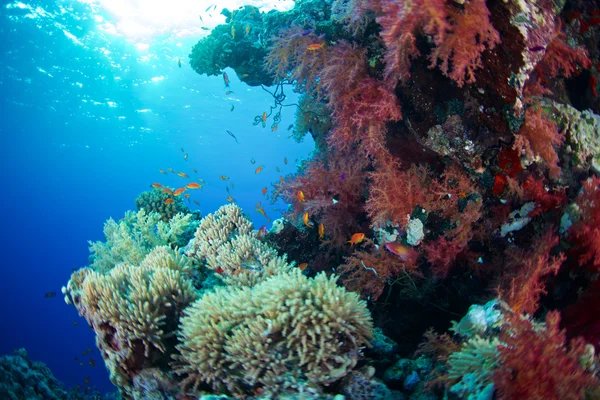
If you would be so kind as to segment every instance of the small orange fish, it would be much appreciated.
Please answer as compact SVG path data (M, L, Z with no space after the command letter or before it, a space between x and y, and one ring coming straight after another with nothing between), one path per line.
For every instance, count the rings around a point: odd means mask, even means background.
M285 183L285 179L281 176L279 178L281 183Z
M349 243L352 245L362 242L365 237L365 234L363 233L354 233L348 242Z
M194 203L199 206L200 206L200 203L196 200L194 200Z
M186 173L182 172L178 172L178 174L177 172L178 176L185 178L189 178L189 177Z
M229 177L227 176L221 175L220 178L221 180L225 181L229 180Z
M190 195L191 194L188 193L184 194L184 198L189 199Z
M312 226L309 220L309 213L307 212L305 212L302 219L305 226L309 227L313 227Z
M222 267L218 266L215 270L216 273L220 274L224 274L224 271Z
M90 358L89 363L90 366L95 367L95 360L92 358Z
M261 202L259 202L255 205L255 209L258 211L259 208L261 208Z
M84 384L87 385L90 383L90 378L88 377L87 376L84 380Z
M173 193L173 192L170 188L166 187L164 188L163 188L162 192L166 194L172 195Z
M285 162L283 163L287 165L288 161L286 157L285 156L283 161Z
M303 271L307 268L308 264L309 263L302 263L298 265L298 268L302 271Z
M325 230L324 228L324 224L322 223L320 223L318 227L318 235L319 239L323 239L324 237Z
M193 169L193 172L196 173L198 172L197 169Z
M278 125L276 124L272 127L271 131L274 132L278 129Z
M161 169L159 169L159 172L163 174L167 174L167 172L165 170Z
M172 204L174 203L174 199L170 198L169 198L165 200L164 203L165 204Z
M411 248L398 243L393 242L384 243L387 250L396 255L403 261L407 262L416 261L420 254L418 252Z
M267 187L264 187L262 190L262 194L265 195L266 195L268 190Z
M153 183L150 185L154 188L159 189L163 187L160 183Z
M311 51L315 51L324 48L325 43L314 43L316 44L312 44L307 47L307 50Z
M176 171L169 167L168 170L173 173L176 173Z
M267 120L267 113L265 112L263 112L261 119L263 123Z
M186 162L188 158L188 154L187 153L183 155L185 156L183 157L185 161L186 159Z
M304 194L300 189L297 193L297 199L301 202L305 202L305 198Z
M183 193L185 192L186 188L178 188L178 189L174 191L173 195L175 196L179 196Z
M195 182L191 182L186 185L187 190L188 189L200 189L201 187L201 185Z
M229 195L226 200L229 202L233 202L235 200Z
M256 168L255 173L256 174L260 173L264 168L264 166L259 166L261 167Z
M262 207L260 207L256 210L267 219L267 222L270 222L271 220L269 216L268 218L268 216Z

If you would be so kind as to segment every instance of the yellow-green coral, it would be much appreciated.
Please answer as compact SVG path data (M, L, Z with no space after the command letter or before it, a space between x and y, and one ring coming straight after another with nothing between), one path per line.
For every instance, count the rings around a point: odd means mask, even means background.
M131 378L151 361L155 365L165 364L175 349L175 336L180 316L184 308L195 299L196 295L192 283L184 273L187 267L187 261L168 249L158 247L143 260L140 266L120 264L113 268L106 274L87 268L75 272L67 287L63 289L68 298L96 332L96 340L110 374L111 381L126 394L132 384Z
M313 279L305 277L299 270L273 276L251 288L218 288L215 292L207 294L187 308L181 321L180 338L182 344L178 346L181 354L177 357L176 373L186 376L182 384L195 390L202 383L211 384L218 391L225 389L233 393L240 393L257 385L268 387L274 390L292 374L300 381L305 380L314 386L327 385L336 381L347 374L355 365L372 334L372 321L365 302L356 294L336 285L336 277L328 278L323 272Z
M200 223L193 242L187 249L188 256L197 258L206 264L209 269L220 271L218 275L226 284L241 286L252 286L270 276L288 271L292 266L287 263L285 256L278 256L276 251L256 237L252 230L252 224L243 214L241 209L237 205L232 204L221 207L213 214L207 215Z
M181 197L174 197L157 189L142 192L135 200L137 211L144 209L148 213L155 212L160 214L163 221L167 222L177 214L179 213L188 214L192 213L190 209L185 205ZM166 204L165 201L170 198L174 200L172 203Z
M170 245L179 247L185 240L186 233L189 229L194 227L194 214L177 214L167 222L162 221L162 216L157 213L147 213L143 209L137 212L128 211L123 219L117 223L111 218L104 224L104 234L107 242L89 242L90 250L93 254L92 269L100 271L107 271L120 263L126 263L130 265L139 265L146 255L156 246Z

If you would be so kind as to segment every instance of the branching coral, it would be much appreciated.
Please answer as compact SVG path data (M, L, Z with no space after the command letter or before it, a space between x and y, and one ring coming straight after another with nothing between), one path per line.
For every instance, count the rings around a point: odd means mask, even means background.
M89 242L93 260L91 264L92 268L99 271L107 271L120 263L126 263L130 265L139 265L146 255L156 246L181 246L186 244L189 239L189 233L196 225L194 214L177 214L167 222L162 221L162 215L157 213L147 213L142 209L136 213L131 211L127 211L124 218L117 223L111 218L104 224L104 234L107 242Z
M292 373L298 381L306 379L313 385L328 385L348 374L358 361L362 347L368 344L372 329L372 321L365 304L356 294L347 292L336 284L335 278L327 278L325 274L319 274L314 280L303 276L298 269L293 272L272 277L252 288L221 290L206 295L190 306L182 319L180 356L176 357L177 373L186 377L182 384L195 390L202 383L207 383L217 390L226 389L231 392L239 394L245 390L264 385L274 390Z
M192 213L189 208L185 205L180 197L175 197L156 189L148 191L142 192L135 200L137 210L139 211L143 209L148 214L153 212L162 215L162 221L167 222L177 214L179 213L188 214ZM174 200L174 202L169 204L165 204L165 200L170 198Z
M270 276L285 272L290 269L291 265L287 263L285 255L280 257L274 249L258 239L252 231L252 224L243 214L241 209L235 203L220 207L214 214L210 214L203 218L195 234L194 240L186 249L188 256L197 258L201 261L206 263L207 267L217 272L219 277L226 283L231 285L252 286Z
M596 177L592 177L583 183L583 193L577 198L577 204L581 211L581 218L576 224L572 226L569 232L570 237L576 244L580 253L579 260L580 265L585 266L589 265L594 270L600 270L600 178Z
M184 308L195 299L196 295L191 282L184 274L188 262L167 249L158 247L143 260L140 266L134 266L130 264L120 264L113 268L106 274L88 269L76 271L64 290L68 300L74 304L79 314L85 318L97 335L96 340L111 376L111 381L126 394L131 389L133 377L151 362L155 365L159 365L169 359L174 349L174 334Z

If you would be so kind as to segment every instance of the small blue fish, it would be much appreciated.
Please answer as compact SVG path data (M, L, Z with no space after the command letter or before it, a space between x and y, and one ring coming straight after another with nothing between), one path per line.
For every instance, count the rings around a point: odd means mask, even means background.
M312 29L308 29L306 30L305 30L302 32L301 33L302 36L306 36L313 32L313 30Z
M342 173L340 176L341 180L344 180L345 178L345 173Z

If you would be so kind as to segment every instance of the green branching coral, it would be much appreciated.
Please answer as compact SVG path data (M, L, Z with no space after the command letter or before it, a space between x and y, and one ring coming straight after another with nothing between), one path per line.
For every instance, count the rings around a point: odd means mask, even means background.
M183 309L196 298L194 287L185 272L188 268L188 260L165 247L157 247L137 266L129 264L119 264L107 273L103 273L86 268L74 273L66 288L62 288L66 298L88 322L97 335L96 340L110 374L111 381L118 387L126 399L132 384L132 377L149 365L165 367L175 349L177 340L175 335Z
M203 218L195 233L194 239L186 248L186 254L197 259L211 269L218 272L218 276L228 285L241 286L253 286L271 276L286 272L292 267L287 261L286 256L277 256L277 251L258 239L252 229L252 224L243 214L241 208L234 204L229 204L218 209L214 214L210 214Z
M137 212L128 211L123 219L117 223L111 218L104 225L105 242L89 242L92 256L91 268L98 271L108 271L118 264L125 263L132 265L139 265L147 254L156 246L182 246L186 244L198 223L193 214L177 214L167 222L163 222L161 214L155 213L147 213L143 209Z
M168 222L172 218L178 213L189 214L195 214L184 203L181 197L175 197L174 197L157 189L143 192L135 199L136 209L139 211L144 209L147 214L154 212L160 214L164 222ZM170 204L165 204L165 200L170 198L174 200L174 202Z
M292 374L296 381L307 381L311 385L317 387L335 382L350 372L360 358L361 350L372 336L372 320L365 303L358 295L336 285L336 277L328 278L323 272L315 278L307 278L297 269L289 273L274 276L250 288L218 288L215 292L206 294L187 309L181 321L179 356L175 356L176 373L185 377L183 385L196 391L200 384L209 384L217 391L227 390L232 393L239 394L256 387L277 391Z

